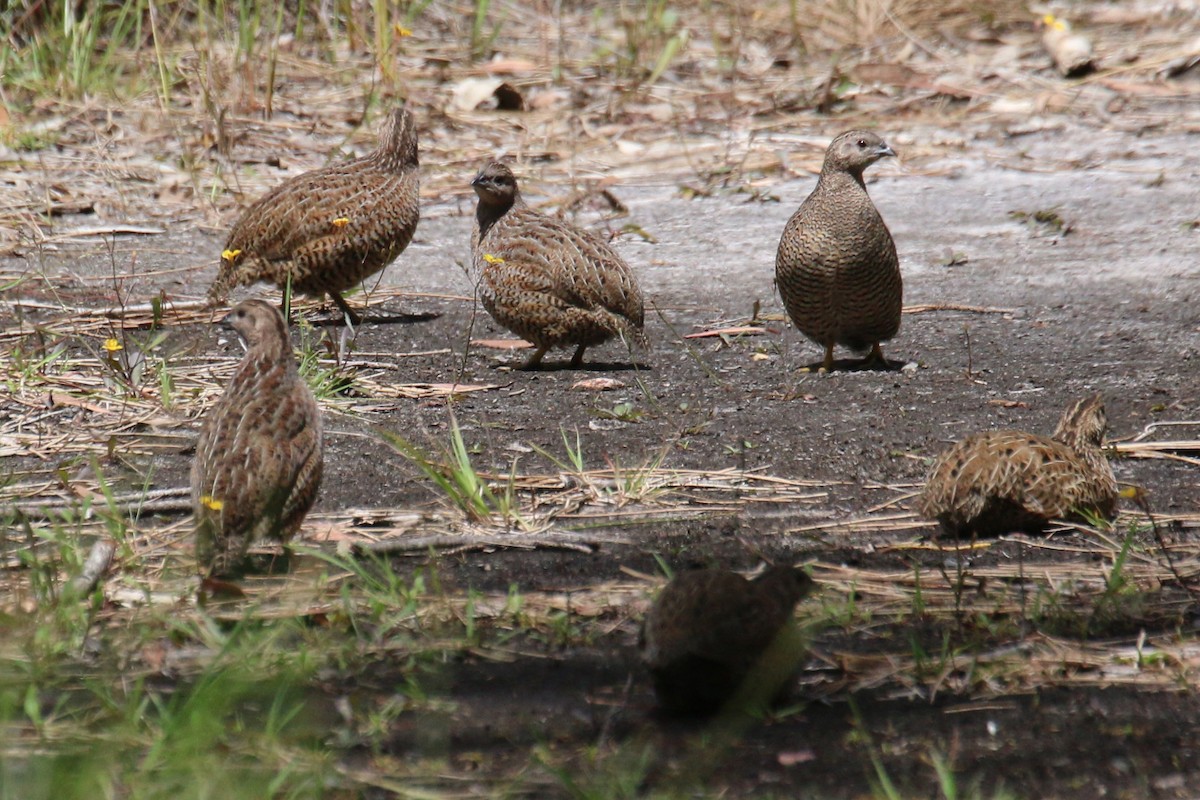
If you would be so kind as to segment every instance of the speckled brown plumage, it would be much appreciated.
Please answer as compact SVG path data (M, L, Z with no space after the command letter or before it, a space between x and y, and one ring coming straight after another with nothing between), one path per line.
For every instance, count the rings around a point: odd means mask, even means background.
M471 183L479 198L472 238L472 250L481 301L497 323L538 347L522 368L535 368L549 348L571 344L577 348L570 365L581 366L585 348L618 336L645 349L643 297L632 270L611 247L593 234L529 208L521 198L515 177L507 166L494 162L487 165Z
M733 572L715 568L680 573L662 590L645 619L639 644L643 660L652 675L656 693L663 707L674 712L713 712L722 706L735 692L786 623L791 622L794 606L814 587L811 579L801 568L780 566L768 568L757 580L749 581Z
M824 348L823 369L832 369L835 343L859 351L870 350L866 362L884 362L880 344L895 336L901 323L902 281L893 238L867 193L862 175L865 168L886 156L895 156L894 151L875 133L851 130L836 137L828 148L816 188L789 220L779 242L776 260L776 282L790 318L801 333Z
M1084 511L1110 520L1117 510L1117 487L1111 467L1100 448L1107 425L1102 397L1098 394L1073 404L1064 414L1052 438L1011 430L990 431L969 436L941 455L934 464L918 504L919 514L939 522L944 532L957 536L972 532L985 536L1002 534L1016 530L1037 531L1050 520L1076 518Z
M290 278L292 291L317 296L328 294L353 323L359 320L340 294L388 265L409 245L418 223L418 147L415 120L406 108L393 109L381 132L379 148L364 157L302 174L278 186L247 208L229 233L218 275L209 292L210 300L223 300L233 287L268 280L284 290Z
M263 539L287 541L296 531L315 500L322 473L323 440L320 410L309 388L298 373L286 324L278 310L262 300L248 300L238 305L222 322L237 332L245 344L246 353L224 393L205 418L198 439L191 474L191 492L196 526L197 556L202 568L212 575L236 574L241 568L248 547Z

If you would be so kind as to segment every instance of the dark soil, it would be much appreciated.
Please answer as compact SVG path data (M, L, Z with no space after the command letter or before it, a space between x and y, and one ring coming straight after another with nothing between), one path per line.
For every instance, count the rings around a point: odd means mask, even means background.
M908 314L885 354L909 366L896 371L801 372L821 354L789 326L771 286L777 234L813 181L772 186L782 202L749 202L739 193L683 200L672 185L614 185L633 222L658 239L617 238L652 304L647 327L655 349L634 364L618 343L593 349L583 370L507 371L525 355L465 346L468 340L508 337L468 301L424 296L388 300L389 308L440 314L429 322L362 326L356 336L357 357L397 364L381 381L498 384L500 388L462 396L452 406L478 468L501 475L559 472L531 446L563 458L562 432L579 432L586 467L637 469L661 457L663 467L753 470L817 482L825 496L797 503L748 503L732 489L694 495L723 509L706 513L693 501L663 515L652 501L632 504L636 525L610 516L599 523L627 541L592 551L493 549L438 556L435 569L447 591L579 592L622 577L621 567L655 574L658 557L673 569L714 564L747 569L764 557L884 570L946 564L938 550L887 550L933 533L932 526L880 531L796 528L859 518L889 500L902 512L932 457L949 442L982 428L1011 427L1049 433L1065 405L1090 391L1104 392L1112 439L1128 439L1157 422L1200 420L1200 233L1196 229L1195 135L1148 137L1070 128L1015 140L983 138L921 165L882 165L869 188L899 246L908 305L968 305L981 311L931 310ZM935 796L934 756L944 756L965 784L978 779L987 797L1002 786L1018 797L1194 798L1200 786L1200 728L1193 685L1108 688L1065 667L1059 680L1027 689L956 694L928 681L886 681L848 693L844 654L911 654L914 641L933 653L946 642L960 655L1071 632L1025 626L984 633L910 616L819 633L796 695L800 710L750 726L729 746L698 743L702 723L661 718L635 661L636 611L612 608L602 634L560 642L531 641L507 664L469 654L448 668L438 693L454 703L453 712L401 722L386 747L395 756L444 755L455 768L501 784L528 766L535 745L589 775L577 752L590 743L617 750L608 767L648 746L653 754L645 783L658 788L705 786L712 796L866 797L877 779L870 753L909 796ZM366 415L329 414L325 476L317 513L356 507L444 508L429 480L374 435L383 427L433 450L446 441L451 418L445 400L364 400ZM415 242L383 279L412 291L471 296L471 284L459 267L468 250L470 202L463 196L425 210ZM201 297L221 243L219 233L181 229L146 249L119 240L114 260L162 268L204 262L164 287L173 297ZM1176 461L1131 459L1114 462L1119 481L1145 486L1155 513L1190 514L1200 506L1196 468ZM1127 616L1079 635L1131 646L1141 630L1192 633L1186 595L1169 586L1152 614ZM69 252L41 264L62 296L104 302L73 285L73 275L104 274L109 254ZM1029 575L1050 564L1094 557L1008 543L969 562L976 569L1022 559ZM235 345L214 328L170 331L177 352L236 354ZM747 320L760 303L764 335L681 339L684 334ZM187 453L154 456L155 485L186 485ZM618 378L625 387L603 393L572 388L580 378ZM1013 217L1051 209L1070 227L1065 231ZM1195 522L1169 530L1172 541L1197 541ZM536 794L563 796L563 784L548 777ZM563 519L561 529L596 530L588 519ZM382 664L378 691L402 680ZM423 555L396 560L401 571L424 565ZM1150 438L1196 438L1194 426ZM163 282L149 278L133 291L150 295ZM323 539L319 520L304 530L313 542ZM569 352L551 353L549 366L566 364ZM802 617L830 599L801 605ZM527 192L546 190L532 174Z

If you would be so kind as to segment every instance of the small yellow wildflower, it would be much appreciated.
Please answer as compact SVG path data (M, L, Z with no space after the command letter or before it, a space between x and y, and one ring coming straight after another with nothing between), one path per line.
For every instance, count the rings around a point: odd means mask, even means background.
M239 249L231 250L227 249L222 252L222 259L228 262L232 262L243 252Z
M399 37L407 37L412 36L413 31L396 22L393 27L395 34Z
M1047 13L1043 17L1043 23L1050 28L1061 31L1066 29L1066 25L1052 14Z
M491 264L500 264L505 263L504 259L500 257L488 253L484 253L482 257L486 263Z
M340 217L333 220L332 223L336 228L342 228L346 226L350 223L350 219L347 217Z
M201 499L201 504L213 511L221 511L223 508L223 501L216 499L209 495L203 495Z
M115 338L109 338L104 342L103 346L106 351L110 353L114 353L123 349L123 345Z

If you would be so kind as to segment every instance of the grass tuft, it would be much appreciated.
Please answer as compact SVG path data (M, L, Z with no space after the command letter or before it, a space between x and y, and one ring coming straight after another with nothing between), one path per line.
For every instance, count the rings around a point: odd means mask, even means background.
M506 528L529 529L529 524L522 513L515 487L516 462L506 484L497 486L483 478L475 467L456 418L451 414L449 443L441 446L439 453L429 453L397 433L388 431L381 432L383 440L414 465L441 490L442 495L452 507L462 512L471 522L495 525Z

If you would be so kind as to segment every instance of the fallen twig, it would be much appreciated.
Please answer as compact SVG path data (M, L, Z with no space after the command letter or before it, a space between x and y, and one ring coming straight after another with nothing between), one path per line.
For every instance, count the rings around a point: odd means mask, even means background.
M159 489L114 495L105 507L118 512L154 512L187 510L191 508L189 496L191 490L186 487ZM64 509L73 507L79 503L81 498L52 497L44 499L21 500L14 503L13 507L19 510L27 517L38 518L38 512Z
M426 552L430 549L460 551L472 549L508 548L527 549L548 548L567 549L590 554L600 544L628 544L630 540L620 537L564 532L529 534L516 533L505 535L463 535L443 534L357 543L353 545L355 551L381 554Z
M68 591L74 597L82 597L91 593L97 585L111 563L116 547L116 542L112 539L106 537L95 542L92 547L81 571L68 585Z
M902 313L908 314L915 314L939 311L950 311L988 314L1012 314L1016 310L1009 308L988 307L957 304L919 304L910 306L903 306Z

